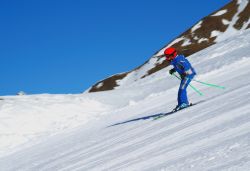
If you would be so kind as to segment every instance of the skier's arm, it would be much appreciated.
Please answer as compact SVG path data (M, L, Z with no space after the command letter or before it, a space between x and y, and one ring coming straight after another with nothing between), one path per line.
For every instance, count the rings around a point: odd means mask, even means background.
M183 74L186 76L192 74L191 66L190 65L188 61L189 60L184 59L186 60L180 61L180 62L183 67Z

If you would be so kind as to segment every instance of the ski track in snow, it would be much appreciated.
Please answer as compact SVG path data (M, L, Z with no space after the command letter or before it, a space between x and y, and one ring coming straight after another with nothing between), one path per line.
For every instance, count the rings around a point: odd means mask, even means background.
M9 153L4 155L0 158L0 170L7 171L48 171L58 170L63 171L81 171L89 170L98 171L102 170L113 171L121 170L130 171L153 171L157 170L170 171L205 170L209 171L220 170L249 170L250 165L250 59L250 31L234 38L221 42L190 57L191 61L200 74L196 78L225 86L225 90L212 88L193 82L191 83L206 94L201 98L189 88L188 91L191 101L199 104L157 120L151 118L139 119L144 117L169 111L175 106L178 81L166 75L169 68L164 69L141 82L140 81L127 87L108 92L78 95L43 95L16 97L2 97L6 99L0 102L1 112L11 112L15 116L7 115L0 115L2 128L10 126L15 136L24 136L25 144L17 143L14 149L10 148L14 143L9 143ZM27 124L36 124L39 113L47 116L50 121L41 120L48 127L44 128L40 125L37 129L32 129L34 136L28 136L24 134L18 134L15 127L11 127L10 121L16 116L23 119L19 122L20 126L24 120L28 120ZM50 111L62 114L57 118L53 113L46 113ZM230 48L233 44L237 44L241 42L240 46ZM23 109L24 113L19 113L16 109ZM65 106L60 110L55 110L61 106ZM69 112L74 108L72 116ZM43 109L47 105L50 109ZM42 138L38 134L45 134ZM62 120L60 117L68 117ZM33 127L27 127L26 131ZM60 123L55 126L54 122ZM38 101L41 106L37 106ZM34 118L29 118L34 114ZM28 115L23 114L27 111Z
M230 130L230 127L236 127L240 125L239 130L250 126L250 118L245 119L248 113L246 109L243 107L242 111L246 111L238 115L235 115L231 118L224 118L228 113L215 117L218 111L215 107L215 115L209 115L205 112L202 116L195 116L196 119L190 119L190 121L185 120L186 122L174 126L170 125L166 128L162 125L156 125L158 128L156 130L155 126L150 125L150 126L142 129L140 126L139 132L133 129L128 130L118 137L113 135L104 141L100 140L99 142L104 142L104 144L100 143L98 146L94 146L87 150L94 149L91 153L94 153L93 158L89 157L89 151L85 157L84 149L79 154L73 153L73 156L67 156L71 158L70 162L78 159L86 157L85 160L81 160L72 166L69 167L65 170L72 170L76 169L85 170L90 170L96 165L107 165L109 162L113 164L117 160L117 164L111 167L100 169L107 170L116 170L130 168L133 164L137 164L141 161L148 162L147 159L152 160L154 155L158 158L162 155L165 156L175 156L179 157L183 156L183 148L188 149L189 154L195 149L201 151L197 147L200 142L201 149L208 140L210 135L212 137L210 141L216 140L221 137L225 138L227 131L229 135L233 134L232 130L235 131L235 137L246 132L241 132L239 133L237 129ZM165 159L155 159L154 159L154 164ZM120 163L120 155L123 159L127 157L127 162L126 160ZM209 127L211 122L215 124L213 128ZM137 156L138 150L142 150L141 154ZM45 169L57 169L50 166ZM104 150L111 145L112 149ZM147 146L147 151L145 152L144 144ZM131 155L136 155L131 161ZM140 170L144 168L135 168L135 170ZM228 112L234 114L235 110ZM204 128L207 124L208 131ZM179 151L180 151L180 155L175 154ZM219 136L215 136L217 131ZM127 142L127 138L132 141ZM149 150L151 145L153 150ZM63 163L66 161L61 161L59 162ZM151 166L153 162L149 162ZM231 107L233 108L239 104ZM219 109L224 107L222 105ZM130 135L132 131L134 134ZM230 136L231 139L235 138ZM202 140L201 143L198 139ZM225 125L221 124L225 122ZM118 144L120 146L114 146ZM148 135L144 134L151 133ZM119 138L118 141L115 139ZM123 148L128 148L127 150ZM225 130L229 129L229 131Z

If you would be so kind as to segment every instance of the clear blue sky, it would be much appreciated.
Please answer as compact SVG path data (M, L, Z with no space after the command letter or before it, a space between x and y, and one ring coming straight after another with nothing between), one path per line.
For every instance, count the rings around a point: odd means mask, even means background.
M231 0L178 0L174 1L160 0L86 0L9 0L0 2L0 95L12 95L22 90L29 94L46 93L80 93L98 81L117 73L128 71L142 64L148 59L158 50L171 40L204 17L228 3Z

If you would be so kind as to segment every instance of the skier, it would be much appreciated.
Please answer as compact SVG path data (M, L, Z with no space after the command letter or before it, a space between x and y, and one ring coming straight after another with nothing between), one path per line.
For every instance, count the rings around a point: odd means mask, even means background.
M178 104L174 110L172 111L177 111L184 108L188 107L190 105L187 96L187 92L186 90L189 84L193 78L196 74L195 70L194 69L191 65L189 61L182 55L177 54L176 48L170 47L166 49L165 48L164 54L166 58L166 60L170 62L171 66L172 64L174 68L172 68L169 72L171 75L177 71L181 78L181 81L178 92Z

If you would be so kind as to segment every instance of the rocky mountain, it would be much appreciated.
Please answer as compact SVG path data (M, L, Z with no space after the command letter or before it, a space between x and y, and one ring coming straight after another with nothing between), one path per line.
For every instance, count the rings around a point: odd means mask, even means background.
M166 48L171 46L176 48L180 54L183 54L187 57L195 53L212 45L222 41L243 31L250 28L250 5L249 0L232 0L232 1L220 9L205 17L200 20L196 24L169 43L158 51L146 62L144 64L129 72L117 74L105 79L98 82L89 89L88 92L106 91L107 90L118 89L137 81L144 79L158 71L168 66L170 64L162 58L163 52Z

